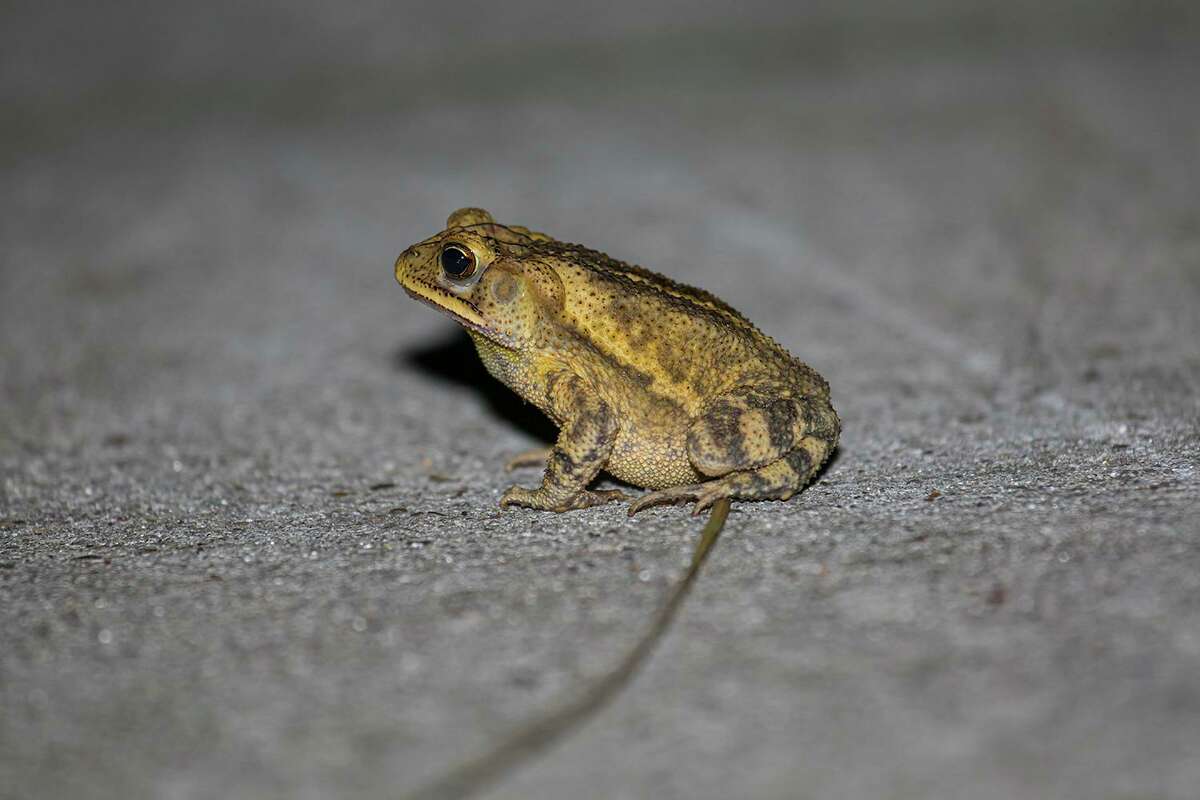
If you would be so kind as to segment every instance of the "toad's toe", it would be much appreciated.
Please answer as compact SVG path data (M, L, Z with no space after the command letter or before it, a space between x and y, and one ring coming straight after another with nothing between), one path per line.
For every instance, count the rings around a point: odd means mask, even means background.
M632 503L629 508L628 513L632 516L647 508L657 505L676 504L697 499L702 484L680 486L652 492L644 495Z

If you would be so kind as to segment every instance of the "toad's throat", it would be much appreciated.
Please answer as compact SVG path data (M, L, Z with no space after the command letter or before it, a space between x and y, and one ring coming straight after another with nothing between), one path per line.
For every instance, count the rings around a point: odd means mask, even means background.
M450 317L463 326L491 340L508 347L514 346L509 336L488 326L472 305L462 299L454 297L436 287L431 287L421 284L402 286L409 296Z

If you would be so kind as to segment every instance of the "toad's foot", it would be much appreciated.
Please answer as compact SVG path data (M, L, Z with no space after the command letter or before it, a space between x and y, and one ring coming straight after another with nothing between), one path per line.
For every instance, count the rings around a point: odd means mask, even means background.
M520 506L540 510L560 512L585 508L610 502L629 500L628 496L619 490L586 490L577 492L565 498L541 488L531 490L520 486L513 486L506 490L500 501L501 507Z
M507 472L522 468L540 467L544 467L548 459L553 451L553 447L541 447L526 451L516 455L506 462L504 468Z
M732 498L733 495L722 480L712 480L704 483L673 487L644 495L631 504L628 511L629 517L651 506L665 504L676 504L693 500L692 515L696 516L719 500L725 498Z

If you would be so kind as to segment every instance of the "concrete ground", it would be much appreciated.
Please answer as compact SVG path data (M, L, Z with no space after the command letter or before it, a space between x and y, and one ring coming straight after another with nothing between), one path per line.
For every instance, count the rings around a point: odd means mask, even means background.
M0 36L0 380L0 798L307 798L399 796L561 702L604 673L632 645L686 563L699 523L677 507L629 519L617 505L562 515L498 509L504 458L553 432L485 374L454 324L407 299L392 279L392 259L464 204L610 252L719 293L830 380L845 427L840 454L818 484L790 502L735 505L724 537L671 633L631 687L586 726L489 792L488 798L1197 798L1200 782L1200 52L1196 14L1173 3L840 4L642 7L631 0L590 10L498 4L401 9L389 4L6 5Z

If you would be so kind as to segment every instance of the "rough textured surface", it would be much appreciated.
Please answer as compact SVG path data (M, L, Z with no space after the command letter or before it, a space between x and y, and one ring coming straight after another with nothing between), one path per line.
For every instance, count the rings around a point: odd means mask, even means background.
M902 12L829 3L788 11L752 1L741 12L625 3L593 13L491 5L389 16L387 4L239 6L4 7L0 228L0 797L389 797L480 748L604 671L630 645L685 563L698 524L676 508L627 521L620 506L558 516L497 508L502 460L548 431L490 380L453 324L406 299L390 275L393 257L461 205L482 205L713 290L829 378L845 428L840 454L819 483L789 503L735 506L726 534L672 633L630 691L567 742L490 793L492 797L1192 798L1200 781L1200 393L1200 107L1196 20L1178 4L1075 4L915 5Z

